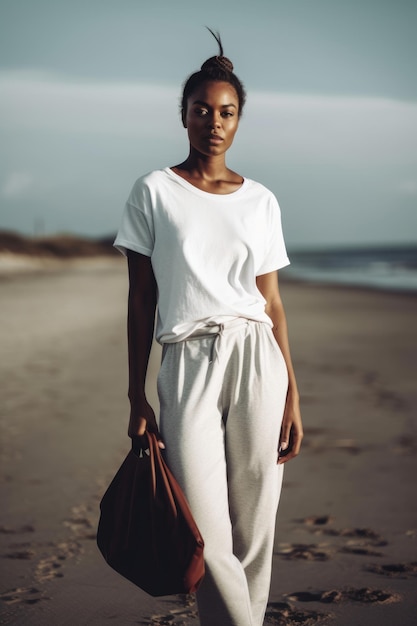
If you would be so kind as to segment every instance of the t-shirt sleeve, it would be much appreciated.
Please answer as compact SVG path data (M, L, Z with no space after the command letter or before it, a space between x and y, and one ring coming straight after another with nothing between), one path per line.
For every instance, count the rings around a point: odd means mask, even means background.
M119 229L113 245L123 254L127 255L127 250L131 250L151 257L154 246L155 235L150 194L147 186L142 179L138 179L135 183L125 205Z
M278 270L290 264L286 249L282 228L281 215L281 211L275 196L271 194L268 208L269 212L266 222L267 228L267 233L265 251L265 255L261 264L256 273L257 276Z

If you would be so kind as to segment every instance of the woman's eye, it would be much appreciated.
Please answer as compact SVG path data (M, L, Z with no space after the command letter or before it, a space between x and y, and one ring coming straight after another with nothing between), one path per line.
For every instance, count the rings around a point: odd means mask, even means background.
M205 109L196 109L195 111L198 116L202 117L206 115L207 115L208 111Z
M222 114L223 117L232 117L233 115L234 114L230 111L224 111Z

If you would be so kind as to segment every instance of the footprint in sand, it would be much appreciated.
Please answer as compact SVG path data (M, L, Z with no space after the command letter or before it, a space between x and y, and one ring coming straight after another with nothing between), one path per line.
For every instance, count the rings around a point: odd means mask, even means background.
M85 539L96 540L97 512L92 510L91 506L81 505L81 506L73 507L71 517L64 521L64 525L68 527L76 537L78 539Z
M8 547L12 550L2 555L3 559L4 558L20 560L29 560L33 559L36 554L36 552L32 549L31 544L23 543L25 544L12 544Z
M60 570L63 564L59 562L59 558L54 555L40 560L35 570L35 577L38 582L43 582L51 580L57 578L63 577L63 574Z
M369 548L359 544L348 542L347 544L338 550L338 552L346 554L351 554L351 555L380 557L384 556L383 553L370 549Z
M3 534L16 534L31 533L35 532L35 528L32 525L28 524L17 528L13 528L1 525L0 528L0 533Z
M371 565L365 568L367 571L378 574L386 576L392 578L400 578L407 579L412 577L417 576L417 562L413 562L409 563L405 563L377 565Z
M49 548L53 547L54 553L50 556L45 556L38 561L35 570L36 581L41 582L63 576L61 568L64 561L82 553L82 549L79 543L75 542L68 542L41 544L36 544L25 542L23 543L12 543L7 547L11 550L1 555L2 558L18 560L31 560L35 558L39 552L41 555L45 550L45 545Z
M80 544L73 542L62 542L64 543L54 544L55 553L40 560L37 565L35 571L35 579L39 582L44 582L56 578L63 578L62 565L68 559L79 555L83 552Z
M194 596L190 594L186 594L177 596L178 599L173 602L178 605L178 608L170 610L167 613L159 615L154 615L140 622L138 622L144 626L193 626L198 624L198 615Z
M382 557L383 553L374 549L386 546L387 542L376 532L368 528L347 528L343 529L327 528L335 519L328 515L321 515L317 516L313 515L308 517L297 520L295 521L308 527L311 533L317 535L326 535L339 538L347 538L345 545L337 549L337 552L342 553L360 556L375 557ZM324 552L330 553L325 548Z
M328 535L344 537L350 537L360 539L365 539L373 542L373 545L383 546L388 544L379 534L374 531L370 529L364 528L347 528L345 529L325 529L323 532Z
M320 561L325 561L329 559L332 551L327 544L279 544L278 548L273 553L287 560L297 560Z
M304 611L300 610L288 603L284 602L274 602L268 604L264 623L276 626L313 626L321 623L334 617L331 613L322 613L315 611Z
M401 601L401 596L384 590L365 588L344 588L318 592L314 593L308 592L294 592L287 595L290 600L304 602L319 602L328 604L335 603L335 604L350 601L371 604L389 604Z
M352 529L344 529L340 530L332 529L325 529L322 533L330 536L344 538L348 538L347 542L338 551L341 553L349 554L358 556L377 557L382 557L383 553L374 549L386 546L389 543L381 537L378 533L370 529L362 528L356 528Z
M28 588L17 588L1 593L0 594L0 598L2 602L8 605L15 604L35 604L43 600L50 599L43 595L42 591L34 587L30 587Z
M381 554L368 549L370 547L382 547L387 545L387 541L380 535L371 529L365 528L349 528L341 529L327 528L326 526L335 520L327 515L320 516L312 516L295 521L311 527L312 534L323 534L335 537L345 537L350 539L341 551L356 554L362 554L370 556L380 556Z
M198 618L197 611L192 612L188 611L178 610L177 612L173 611L169 611L167 614L159 615L155 615L151 617L149 621L147 620L139 623L148 626L191 626L198 623Z

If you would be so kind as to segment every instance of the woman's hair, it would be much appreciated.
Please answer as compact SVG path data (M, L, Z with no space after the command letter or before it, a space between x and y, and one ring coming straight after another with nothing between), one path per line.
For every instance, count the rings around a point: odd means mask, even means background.
M241 115L246 99L246 93L243 84L233 72L233 65L231 61L223 55L223 47L219 33L215 33L211 29L207 27L210 32L216 40L219 46L219 54L206 60L202 65L200 71L194 73L187 78L184 84L181 105L181 113L183 121L186 114L188 97L203 83L209 81L223 81L232 85L236 91L239 103L239 116Z

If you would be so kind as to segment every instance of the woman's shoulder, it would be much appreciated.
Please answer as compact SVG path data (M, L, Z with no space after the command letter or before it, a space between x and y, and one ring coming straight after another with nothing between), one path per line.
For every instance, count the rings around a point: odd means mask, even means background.
M167 183L166 169L156 169L158 170L153 170L141 175L134 182L129 197L129 202L135 205L147 201L163 192Z
M135 181L134 186L139 187L153 187L161 183L166 177L166 167L161 169L156 169L148 172L139 176Z
M262 183L250 178L245 177L246 185L247 190L254 195L258 196L258 197L266 200L270 200L277 203L277 199L275 193L269 188Z
M262 183L250 177L246 176L244 176L245 179L247 183L249 183L252 188L253 189L261 193L272 193L272 191Z

